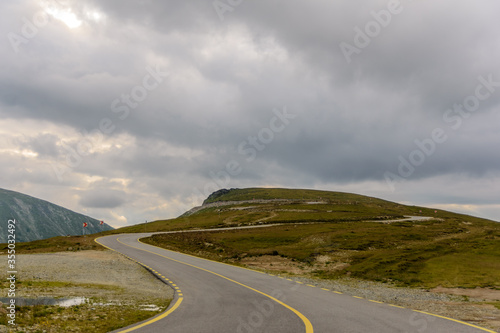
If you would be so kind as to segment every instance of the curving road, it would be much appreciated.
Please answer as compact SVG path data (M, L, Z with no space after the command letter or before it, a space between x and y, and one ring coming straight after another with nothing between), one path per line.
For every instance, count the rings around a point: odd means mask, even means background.
M363 332L397 333L448 332L460 333L495 332L466 323L434 315L346 295L263 273L171 251L141 243L138 239L152 235L149 233L141 234L122 234L103 237L96 240L100 244L121 253L145 266L176 290L175 297L167 311L152 319L115 332L156 332L179 333L216 332L255 333L259 332L286 333L300 332L304 333Z

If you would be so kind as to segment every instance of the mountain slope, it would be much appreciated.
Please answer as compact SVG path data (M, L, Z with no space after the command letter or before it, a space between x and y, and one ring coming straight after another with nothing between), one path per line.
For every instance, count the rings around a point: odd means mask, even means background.
M481 287L500 288L500 223L467 215L431 208L405 205L357 194L311 190L270 188L250 188L216 191L203 204L175 219L160 221L119 229L115 232L145 232L205 228L237 227L270 224L280 224L264 228L258 228L154 235L143 242L212 259L274 271L311 275L324 278L355 277L369 280L390 281L403 285L433 288L437 286L452 287ZM402 221L403 216L420 216L420 219Z
M7 243L7 237L8 219L16 219L16 242L24 242L48 238L57 236L72 235L78 235L94 233L107 230L112 230L113 228L106 224L100 225L100 221L64 208L46 201L13 191L0 189L0 243ZM83 229L83 223L88 223L87 227Z

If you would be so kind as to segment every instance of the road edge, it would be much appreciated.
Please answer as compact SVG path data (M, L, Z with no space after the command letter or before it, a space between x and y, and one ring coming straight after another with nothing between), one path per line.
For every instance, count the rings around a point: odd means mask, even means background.
M171 302L167 308L166 311L144 321L133 324L130 328L130 326L118 329L112 332L121 333L127 333L143 327L151 324L166 317L175 311L179 307L183 300L183 297L174 297L175 302ZM129 257L124 254L109 247L99 242L98 239L111 236L112 235L106 235L108 236L103 236L95 238L94 241L98 244L110 250L120 254L124 256L128 259L142 266L154 276L155 276L154 272L153 272L147 267L143 264ZM169 283L160 279L161 282L169 285ZM177 296L177 293L173 294ZM174 290L174 292L178 290Z

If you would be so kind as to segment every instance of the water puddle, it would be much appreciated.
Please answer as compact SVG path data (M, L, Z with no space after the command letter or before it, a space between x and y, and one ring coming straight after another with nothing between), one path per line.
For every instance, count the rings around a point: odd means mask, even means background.
M142 305L139 307L143 310L148 311L159 311L160 309L159 307L153 304L149 305Z
M84 297L59 298L48 297L41 297L37 298L15 298L16 302L15 301L16 306L27 306L44 305L48 305L66 307L74 306L82 304L88 302L88 298ZM10 298L0 297L0 301L4 304L8 304L10 302Z

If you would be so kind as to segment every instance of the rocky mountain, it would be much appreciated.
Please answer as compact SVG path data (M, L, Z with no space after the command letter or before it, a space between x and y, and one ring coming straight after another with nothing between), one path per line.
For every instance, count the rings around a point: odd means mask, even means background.
M8 220L12 219L16 219L16 242L23 242L36 240L65 235L76 235L89 234L114 229L105 223L101 225L99 221L90 217L77 213L49 202L20 193L0 188L0 243L7 243ZM84 223L88 225L84 228Z
M218 198L227 194L233 190L236 190L233 188L231 189L221 189L216 191L212 193L203 201L202 205L205 205L209 203L217 200Z

